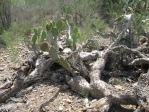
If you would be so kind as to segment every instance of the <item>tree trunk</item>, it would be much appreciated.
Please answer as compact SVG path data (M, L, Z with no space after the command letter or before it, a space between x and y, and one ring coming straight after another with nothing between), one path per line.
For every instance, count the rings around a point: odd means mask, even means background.
M1 0L0 3L0 31L1 29L0 33L2 33L2 30L6 30L10 27L11 23L11 4L10 0Z

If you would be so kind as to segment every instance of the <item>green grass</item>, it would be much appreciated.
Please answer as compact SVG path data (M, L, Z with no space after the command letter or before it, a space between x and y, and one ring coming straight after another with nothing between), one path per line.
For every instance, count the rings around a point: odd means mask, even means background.
M4 32L1 36L1 38L6 45L6 47L5 52L6 52L8 53L10 57L13 62L17 62L18 61L17 59L19 58L17 58L19 54L18 51L19 53L17 46L17 45L19 42L23 42L24 40L24 33L28 28L26 26L18 25L17 23L13 23L9 30L5 31Z
M80 3L81 7L80 6L78 7L74 1L63 0L66 2L63 2L59 0L44 0L44 2L41 2L41 0L35 0L29 1L31 0L26 0L27 1L26 3L25 0L22 0L12 0L12 3L17 7L22 9L21 11L26 11L25 13L23 12L21 14L19 10L17 17L18 16L19 21L12 23L11 27L6 32L5 30L1 37L7 46L7 48L13 48L17 42L24 41L24 36L25 32L35 27L44 27L48 20L49 19L45 19L48 15L49 17L48 18L60 19L60 15L62 11L60 7L62 7L62 5L70 6L74 7L71 9L73 9L71 15L75 16L72 14L75 12L81 13L84 18L86 19L83 19L82 24L83 24L82 27L78 28L80 29L81 37L79 40L79 41L83 41L92 38L96 31L97 30L101 31L108 27L103 20L100 19L99 15L96 17L97 19L94 18L92 14L93 12L98 13L97 10L95 11L92 6L97 6L97 4L94 5L95 2L94 2L84 1ZM27 19L31 14L31 19ZM19 20L19 18L21 15L21 20ZM27 18L26 17L26 12L28 12L27 14ZM94 25L94 27L91 26ZM58 11L53 11L56 10ZM50 17L53 16L55 17Z
M13 47L16 42L23 41L25 31L27 30L29 26L23 26L16 23L12 23L12 24L9 30L5 31L4 32L1 36L2 39L7 46L8 47Z
M95 27L96 30L101 31L105 30L108 26L104 21L99 18L97 19L92 19L92 23Z
M93 32L94 32L90 25L91 24L86 23L88 22L83 22L83 27L80 28L81 39L80 37L79 41L81 42L90 38L93 36Z
M28 30L29 30L33 28L35 25L35 27L37 26L41 26L41 27L45 26L46 22L46 20L44 19L38 19L36 22L38 23L31 24L30 22L26 22L21 24L15 23L17 22L12 23L11 27L6 31L4 31L4 32L0 37L5 44L6 44L6 48L5 51L9 54L12 61L14 62L18 62L19 60L17 58L19 54L18 43L24 42L22 43L26 42L27 37L26 39L25 34Z

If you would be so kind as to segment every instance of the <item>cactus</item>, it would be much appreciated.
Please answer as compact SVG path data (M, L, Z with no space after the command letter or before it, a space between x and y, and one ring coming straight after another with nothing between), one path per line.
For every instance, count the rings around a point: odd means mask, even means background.
M66 19L69 20L70 19L70 15L69 15L71 11L71 8L67 6L62 6L62 10L64 13Z
M59 60L59 56L58 53L54 47L51 47L49 53L52 59L55 61Z
M61 31L64 24L65 23L61 20L60 20L56 22L56 27L59 33Z
M75 51L76 47L77 40L80 36L80 34L77 27L74 27L72 30L72 37L73 41L72 46Z
M80 34L78 28L74 25L76 24L72 23L69 25L67 21L67 24L69 28L67 32L67 36L66 43L67 45L72 47L73 51L74 50L76 49L76 45L77 41L80 36Z
M47 37L46 36L46 35L44 31L42 31L40 27L38 28L34 28L34 34L32 38L32 44L34 45L40 43L42 41L44 41L40 39ZM41 34L42 32L42 36Z
M58 20L60 21L49 22L46 26L46 28L48 36L48 40L56 50L58 53L59 48L57 42L57 38L60 33L60 31L61 31L64 24L62 20Z
M37 27L37 35L40 36L42 31L43 30L39 27L38 29Z
M40 42L44 41L45 39L46 41L47 36L46 31L42 31L40 38Z
M62 67L63 66L67 71L71 72L71 68L70 65L66 59L65 59L60 55L59 54L59 47L57 43L57 39L61 31L64 27L64 21L60 20L59 21L49 22L46 26L46 31L42 31L42 29L40 28L34 28L34 34L32 38L32 43L34 46L38 46L38 47L41 51L48 52L49 52L49 54L54 61L58 61ZM76 48L76 44L79 33L78 29L76 28L74 24L71 24L71 28L69 25L69 31L72 28L72 40L74 41L70 41L71 46L75 49ZM71 33L69 32L69 36L71 36ZM49 46L50 45L52 46Z
M42 42L40 45L40 50L45 52L49 52L50 51L49 46L47 42Z
M46 30L48 31L52 29L53 26L51 22L49 22L46 26Z
M37 35L34 34L32 38L32 42L34 46L37 40Z
M59 59L60 65L64 67L67 71L71 72L71 69L70 64L66 61L68 60L66 60L61 56L59 56Z

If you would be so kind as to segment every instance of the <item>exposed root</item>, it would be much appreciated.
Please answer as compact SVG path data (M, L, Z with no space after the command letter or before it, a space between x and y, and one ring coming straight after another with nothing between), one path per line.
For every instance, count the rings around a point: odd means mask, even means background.
M134 60L128 65L136 65L149 64L149 58L139 58Z

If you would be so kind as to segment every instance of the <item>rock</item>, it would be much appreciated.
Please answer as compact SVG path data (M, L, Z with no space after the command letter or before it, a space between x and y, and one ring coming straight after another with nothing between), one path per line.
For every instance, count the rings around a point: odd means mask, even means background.
M123 86L118 85L114 85L114 87L120 90L124 89L121 87Z
M63 45L62 41L58 41L59 50L60 49L64 50L63 49Z
M0 67L0 71L4 71L4 67Z
M0 71L4 71L4 70L6 66L7 65L1 64L0 67Z
M58 108L59 111L63 111L64 107L63 105L60 105Z
M73 51L69 48L65 48L63 51L63 53L64 53L68 54L72 52Z
M43 106L45 107L42 107L41 111L42 109L42 112L48 112L49 111L49 107L47 106Z
M89 106L89 102L88 98L84 98L86 99L83 99L83 102L86 108L90 107Z
M103 98L102 98L96 101L92 102L90 106L89 105L88 109L92 109L94 108L101 109L99 108L105 105L109 105L107 104L109 103L107 98L105 97Z
M68 103L72 103L73 101L69 99L64 99L62 100Z

